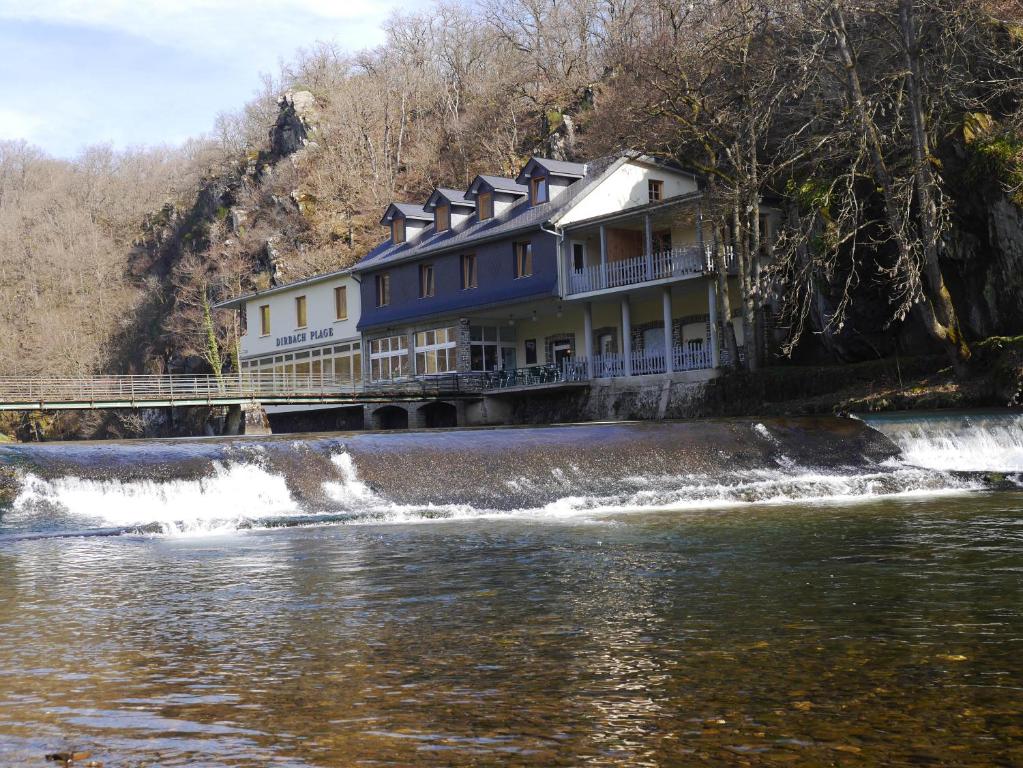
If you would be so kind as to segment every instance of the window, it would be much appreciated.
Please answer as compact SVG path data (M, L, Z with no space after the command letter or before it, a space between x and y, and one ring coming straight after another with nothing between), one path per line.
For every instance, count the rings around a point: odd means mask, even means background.
M462 274L462 289L471 289L477 287L477 260L475 254L465 254L461 256Z
M296 316L296 328L305 328L307 325L307 302L305 296L300 296L295 298Z
M642 348L645 356L657 356L665 354L665 330L663 326L645 329L642 333Z
M663 199L663 181L651 179L652 180L648 180L648 198L650 202L656 202Z
M389 305L390 301L389 274L376 275L376 298L378 307L383 307Z
M493 371L501 369L509 370L516 368L515 355L515 331L513 327L490 326L470 326L470 370L475 371Z
M434 274L434 266L431 264L425 264L420 266L420 290L419 294L420 298L425 298L434 296L435 289Z
M585 248L583 243L575 242L572 244L573 266L574 271L579 272L583 270L585 265Z
M530 179L531 203L535 205L548 202L548 183L546 177L541 176Z
M450 213L448 205L440 205L435 208L435 227L437 232L442 232L448 230L450 226Z
M418 332L415 335L415 371L417 375L428 375L455 372L457 368L457 328L451 327Z
M270 305L261 305L259 309L260 313L260 326L261 330L260 332L262 336L269 336L271 331L270 318Z
M370 341L370 376L374 381L395 379L409 375L409 362L406 336L401 335L378 339Z
M525 350L525 365L537 365L537 343L536 339L528 339L524 342Z
M404 243L406 240L405 219L401 218L394 218L392 221L392 240L394 244Z
M531 276L533 273L532 254L531 243L528 242L524 243L514 243L515 265L515 270L514 274L515 278L522 278Z
M493 217L493 193L488 191L479 193L477 197L477 202L478 220L483 221Z
M334 290L335 316L336 320L344 320L348 318L347 305L347 286L336 286Z
M655 254L667 254L671 249L671 229L661 229L654 233L653 242Z

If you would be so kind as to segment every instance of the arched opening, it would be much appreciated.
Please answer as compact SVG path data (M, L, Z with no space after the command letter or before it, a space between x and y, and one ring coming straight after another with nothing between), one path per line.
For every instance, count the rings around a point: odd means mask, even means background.
M449 428L458 426L457 409L453 404L438 401L429 403L421 407L420 412L422 416L424 426L428 428Z
M407 429L409 422L408 413L405 409L398 406L389 405L380 408L375 411L373 416L376 428L382 430Z

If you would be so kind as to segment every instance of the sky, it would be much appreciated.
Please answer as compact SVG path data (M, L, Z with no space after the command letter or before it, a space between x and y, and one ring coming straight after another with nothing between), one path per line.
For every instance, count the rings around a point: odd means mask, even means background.
M280 62L290 60L298 49L329 41L351 51L383 43L382 24L394 9L426 5L426 0L109 0L0 0L0 140L22 139L58 157L74 157L84 146L110 143L117 148L176 143L212 130L217 113L235 111L253 97L260 84L260 73L278 74Z

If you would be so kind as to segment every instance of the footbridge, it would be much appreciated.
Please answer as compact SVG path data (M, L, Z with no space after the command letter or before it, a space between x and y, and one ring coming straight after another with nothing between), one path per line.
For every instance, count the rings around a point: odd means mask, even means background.
M262 405L288 405L321 404L354 405L439 398L452 399L479 397L489 384L483 374L453 374L421 377L404 381L355 385L327 375L288 375L254 373L238 375L136 375L59 378L55 377L0 377L0 411L35 411L173 407L178 406L225 406L258 403Z

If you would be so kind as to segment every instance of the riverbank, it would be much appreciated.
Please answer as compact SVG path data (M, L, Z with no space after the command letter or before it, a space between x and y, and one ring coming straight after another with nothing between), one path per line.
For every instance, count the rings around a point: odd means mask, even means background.
M957 376L944 357L924 356L905 358L898 357L839 366L773 367L752 374L738 373L723 377L711 383L706 394L708 415L810 415L827 413L1020 407L1023 384L1023 337L993 337L975 345L968 375Z

